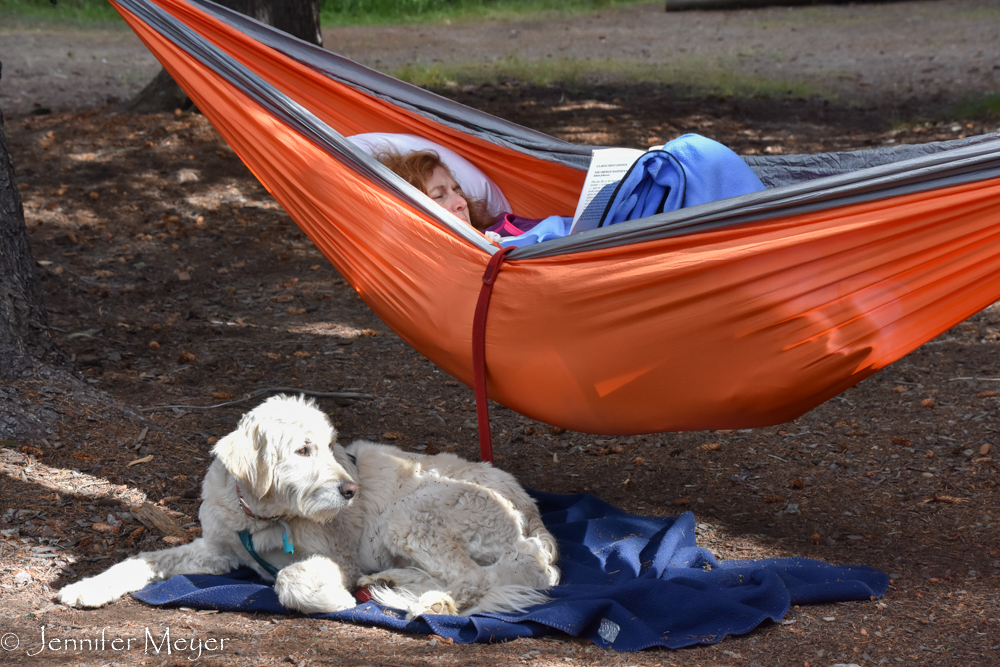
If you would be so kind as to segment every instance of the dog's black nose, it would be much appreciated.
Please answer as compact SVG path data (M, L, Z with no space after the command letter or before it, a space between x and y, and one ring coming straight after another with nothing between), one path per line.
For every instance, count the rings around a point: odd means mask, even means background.
M358 490L357 484L350 482L343 482L339 488L339 492L342 496L344 498L348 500L352 499L356 494Z

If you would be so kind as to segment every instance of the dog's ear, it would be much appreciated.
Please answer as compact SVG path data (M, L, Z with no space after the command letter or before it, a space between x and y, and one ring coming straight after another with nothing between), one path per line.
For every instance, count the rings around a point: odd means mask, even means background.
M267 437L260 425L251 422L242 424L233 432L218 441L213 449L213 453L236 479L246 484L251 492L258 498L265 497L272 485L273 455L267 446Z
M277 461L277 448L269 445L268 435L263 427L259 424L255 424L251 430L251 435L256 452L256 465L253 477L248 480L255 495L259 498L265 497L271 489L273 483L274 471Z

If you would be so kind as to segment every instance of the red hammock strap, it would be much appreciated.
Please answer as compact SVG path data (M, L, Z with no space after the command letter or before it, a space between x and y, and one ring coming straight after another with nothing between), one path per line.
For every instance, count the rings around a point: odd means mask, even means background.
M498 276L505 256L513 247L506 247L495 253L487 265L482 279L483 283L475 311L472 335L472 355L474 375L474 385L481 456L481 461L493 463L492 444L487 396L485 353L485 338L487 315L494 282Z

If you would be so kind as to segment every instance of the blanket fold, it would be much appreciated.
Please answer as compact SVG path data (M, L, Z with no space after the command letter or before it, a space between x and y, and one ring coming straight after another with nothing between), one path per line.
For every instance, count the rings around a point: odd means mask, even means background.
M558 495L532 492L546 525L559 541L562 584L548 591L552 601L517 614L479 614L469 617L429 615L407 622L403 614L368 601L352 609L317 617L354 622L409 632L440 635L460 643L504 641L520 637L536 637L558 631L589 638L599 646L625 652L656 646L679 648L699 643L714 644L729 635L747 633L765 621L780 621L792 605L867 600L883 596L889 586L886 574L866 566L839 566L802 558L718 561L711 552L696 545L696 522L692 512L673 518L631 515L588 494ZM289 613L278 601L273 589L247 568L223 576L182 575L151 585L133 595L148 604L265 613Z

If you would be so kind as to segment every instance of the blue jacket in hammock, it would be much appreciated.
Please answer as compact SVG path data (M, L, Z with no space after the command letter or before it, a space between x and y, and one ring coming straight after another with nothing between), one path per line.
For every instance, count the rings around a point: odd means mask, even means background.
M747 164L734 152L718 142L696 134L686 134L671 141L659 149L651 150L638 158L618 184L604 212L600 227L763 190L765 186ZM541 221L525 234L502 239L499 245L519 247L568 235L572 219L559 216L552 216Z

